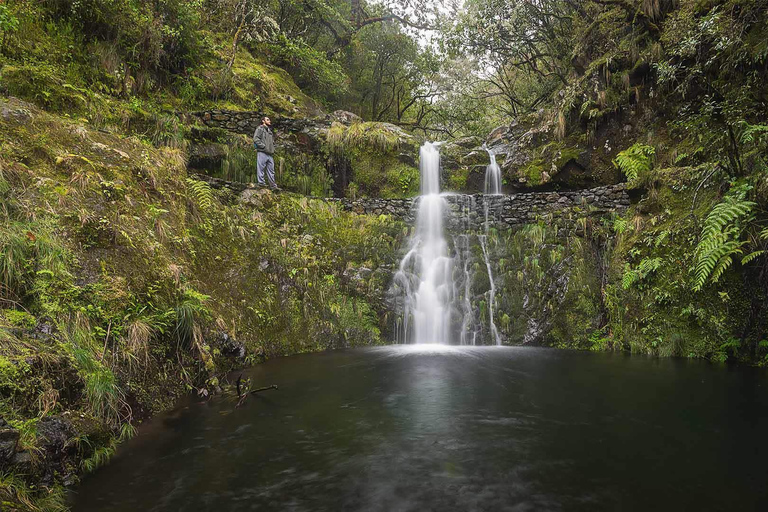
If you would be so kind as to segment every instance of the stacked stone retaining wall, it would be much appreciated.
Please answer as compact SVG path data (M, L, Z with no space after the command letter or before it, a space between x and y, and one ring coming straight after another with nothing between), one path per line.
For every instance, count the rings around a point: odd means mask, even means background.
M626 209L631 203L624 183L577 191L551 192L534 192L505 195L491 195L477 194L473 195L451 194L444 195L452 214L447 216L447 228L453 231L483 229L487 217L489 223L497 227L514 226L530 223L547 216L569 222L586 217L597 217ZM407 223L414 223L420 199L342 198L323 198L321 199L338 205L344 210L367 215L390 215ZM253 184L231 182L196 174L195 178L207 181L213 188L230 190L241 195L253 193Z

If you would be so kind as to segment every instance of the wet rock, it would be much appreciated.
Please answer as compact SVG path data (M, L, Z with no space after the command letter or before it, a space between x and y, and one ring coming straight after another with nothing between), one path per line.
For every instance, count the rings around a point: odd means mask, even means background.
M417 163L415 153L399 153L398 156L398 160L403 163L412 167L417 167Z
M0 418L0 469L8 466L14 458L16 451L20 434L18 430L10 426L4 419Z
M28 475L33 473L34 468L32 462L32 458L30 452L26 451L16 453L14 457L9 466L13 468L13 472L15 473Z
M216 344L220 347L222 354L240 359L244 358L246 354L246 349L244 344L236 340L223 331L219 331L215 335Z
M362 118L359 116L351 112L342 110L336 110L331 114L331 118L335 121L339 122L343 124L348 125L359 122L362 122Z
M49 460L57 461L61 459L66 453L75 448L68 445L68 441L76 435L76 431L70 421L63 417L56 416L52 417L45 417L38 422L37 429L37 437L39 445L46 453Z
M492 130L489 134L486 139L486 146L491 147L503 141L504 137L509 133L510 129L509 125L502 125Z

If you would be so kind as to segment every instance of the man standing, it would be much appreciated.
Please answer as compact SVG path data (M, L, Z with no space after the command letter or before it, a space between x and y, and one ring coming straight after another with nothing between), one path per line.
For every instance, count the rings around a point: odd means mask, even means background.
M270 118L266 116L262 118L262 123L256 130L253 138L255 147L257 151L257 181L260 186L266 186L264 174L266 169L267 178L270 186L272 190L280 190L275 181L273 153L274 155L274 136L271 127L271 122Z

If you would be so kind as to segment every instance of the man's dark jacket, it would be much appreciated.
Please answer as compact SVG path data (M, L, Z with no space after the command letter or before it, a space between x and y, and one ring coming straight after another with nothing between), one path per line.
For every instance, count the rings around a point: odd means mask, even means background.
M274 141L273 132L266 126L262 124L256 130L253 138L255 146L258 152L262 152L269 155L274 155Z

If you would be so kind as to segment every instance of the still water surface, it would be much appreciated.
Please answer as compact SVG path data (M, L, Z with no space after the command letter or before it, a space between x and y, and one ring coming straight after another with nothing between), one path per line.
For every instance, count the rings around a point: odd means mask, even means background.
M768 510L768 380L764 371L749 368L717 366L702 362L524 348L478 348L397 346L332 352L276 359L247 371L255 386L277 384L280 389L253 396L239 409L228 399L183 404L175 412L154 418L140 430L140 436L125 444L111 463L85 479L73 501L75 511L367 511L690 510Z

